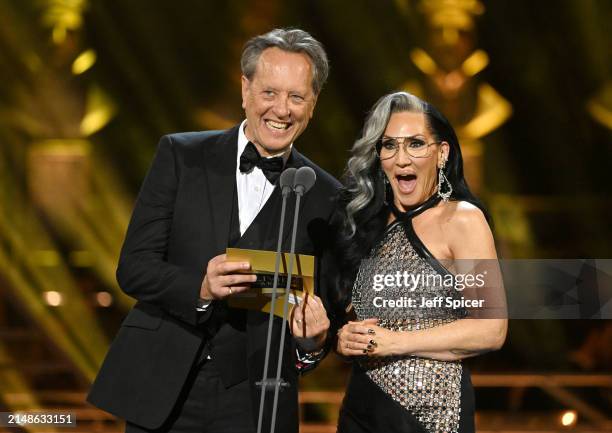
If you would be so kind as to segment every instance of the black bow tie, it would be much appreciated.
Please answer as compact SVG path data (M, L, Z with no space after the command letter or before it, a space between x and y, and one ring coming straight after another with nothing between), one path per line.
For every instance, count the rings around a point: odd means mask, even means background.
M267 158L261 157L254 144L249 141L240 157L240 164L239 168L242 173L249 173L255 166L260 168L270 183L275 184L282 171L284 163L282 158L280 157Z

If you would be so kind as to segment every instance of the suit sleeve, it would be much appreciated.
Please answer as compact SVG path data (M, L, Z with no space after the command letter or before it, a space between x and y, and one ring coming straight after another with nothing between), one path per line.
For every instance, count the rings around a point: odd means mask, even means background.
M341 229L342 221L338 211L340 190L337 190L333 200L333 207L326 225L326 232L324 248L321 257L321 271L319 275L319 295L322 299L330 320L330 328L329 333L332 340L335 337L337 332L344 324L344 312L345 306L342 297L341 265L339 259L341 255L338 244L339 233Z
M322 300L330 322L330 326L325 343L322 350L316 356L310 356L297 349L297 361L296 365L300 374L304 374L317 367L319 364L334 347L337 331L343 325L341 317L337 313L337 305L336 299L338 290L339 272L337 257L335 253L335 232L337 228L335 225L335 210L338 192L336 191L332 198L331 214L321 229L317 237L320 242L318 247L315 292Z
M195 310L205 269L186 268L168 262L167 257L168 244L174 211L174 207L180 175L175 146L170 136L164 136L160 140L156 154L138 195L121 252L116 276L120 287L128 295L138 300L156 305L172 316L193 325L200 323L210 315L211 307L204 313L199 313Z

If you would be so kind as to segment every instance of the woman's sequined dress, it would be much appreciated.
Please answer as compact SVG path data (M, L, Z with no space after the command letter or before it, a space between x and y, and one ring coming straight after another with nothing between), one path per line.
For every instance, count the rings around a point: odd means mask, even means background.
M424 284L414 285L411 292L405 287L393 287L375 290L372 285L375 275L395 275L398 271L421 276L449 274L432 256L416 235L412 226L412 220L394 222L387 228L382 239L362 262L353 288L352 301L358 320L375 317L379 319L379 326L395 331L410 331L435 327L457 320L466 313L462 310L452 310L444 307L434 308L380 307L380 299L399 299L408 295L418 305L422 297L433 298L437 296L456 297L458 293L452 288ZM386 358L362 357L358 362L369 378L417 419L428 432L458 432L462 410L462 388L467 387L461 362L453 361L442 361L412 356L395 356ZM375 297L379 297L379 307L375 306ZM473 406L471 399L467 404Z

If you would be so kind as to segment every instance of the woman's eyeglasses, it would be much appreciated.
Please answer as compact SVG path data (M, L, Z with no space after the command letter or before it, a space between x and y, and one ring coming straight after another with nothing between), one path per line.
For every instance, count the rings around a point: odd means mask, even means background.
M383 160L390 159L396 156L401 145L403 145L404 151L414 158L425 158L431 155L431 145L440 144L440 142L435 142L427 143L422 139L414 136L404 137L392 137L382 136L376 143L376 151L380 159Z

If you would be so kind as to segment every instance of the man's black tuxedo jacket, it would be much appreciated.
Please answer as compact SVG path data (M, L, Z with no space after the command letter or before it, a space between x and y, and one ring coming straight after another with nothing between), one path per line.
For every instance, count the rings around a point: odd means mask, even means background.
M139 194L120 256L117 277L121 289L138 301L123 322L89 394L89 402L119 417L149 429L159 428L168 417L190 372L203 352L211 355L213 364L227 388L248 378L251 382L252 410L255 426L259 407L259 389L254 383L262 379L268 316L259 312L229 309L223 301L215 301L205 314L197 312L196 305L208 260L225 251L229 244L245 248L276 250L282 196L277 186L255 220L241 238L237 227L236 170L238 126L228 130L172 134L161 138L156 155ZM293 149L285 166L311 166L317 174L316 184L301 200L296 252L321 256L327 251L330 234L329 223L339 185L336 180ZM282 375L292 386L281 393L276 431L289 433L298 431L297 393L297 371L295 367L295 344L293 338L286 338ZM327 289L325 280L333 271L328 259L317 261L317 290L325 302ZM293 220L295 198L292 194L287 204L287 227ZM274 347L278 347L281 320L276 318ZM290 231L286 228L282 249L289 251ZM271 361L270 376L276 375L276 361ZM271 413L271 404L267 404L267 415ZM263 425L268 430L268 418Z

